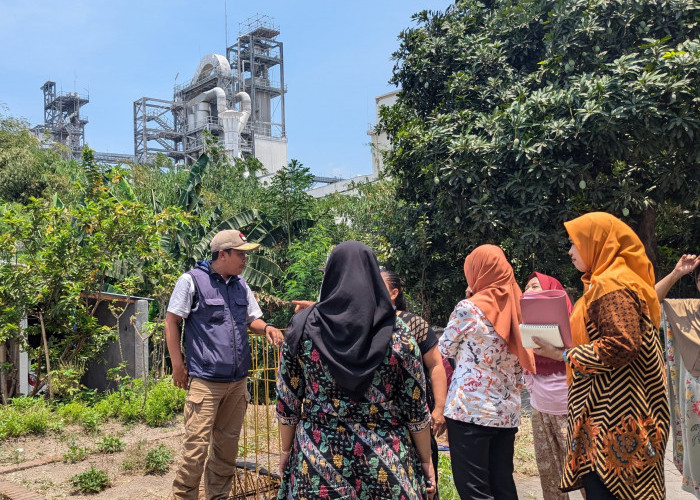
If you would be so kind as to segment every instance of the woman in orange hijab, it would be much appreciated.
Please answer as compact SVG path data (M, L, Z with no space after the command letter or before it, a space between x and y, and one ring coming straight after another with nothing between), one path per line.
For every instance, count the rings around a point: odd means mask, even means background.
M561 485L563 492L585 487L588 499L665 499L663 456L668 436L669 414L664 362L658 332L660 312L652 266L638 237L627 225L610 214L595 212L564 223L572 244L569 253L576 268L583 273L584 295L575 304L571 319L574 347L563 351L543 342L536 353L567 362L570 382L568 398L568 435L569 447Z
M535 371L531 353L523 348L518 327L521 317L519 302L521 291L514 278L512 269L501 249L493 245L481 245L468 255L464 265L465 276L473 295L457 303L438 345L443 356L457 360L448 392L444 413L449 433L451 461L454 481L461 498L466 499L485 498L518 499L513 476L514 438L520 423L522 379L523 367Z

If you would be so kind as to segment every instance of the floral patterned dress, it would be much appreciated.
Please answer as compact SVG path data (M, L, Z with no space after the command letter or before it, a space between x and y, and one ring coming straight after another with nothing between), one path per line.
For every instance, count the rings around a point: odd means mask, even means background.
M297 425L292 452L283 476L278 499L308 500L322 498L419 500L426 498L424 477L417 454L410 440L410 432L420 431L429 425L430 419L426 403L425 377L418 347L404 323L398 320L385 361L375 373L364 400L358 401L348 397L339 389L313 343L305 333L301 338L297 357L291 356L287 343L283 345L277 383L277 418L283 425Z
M677 334L671 326L664 312L661 322L661 327L665 333L666 348L667 373L669 381L669 387L671 434L673 441L673 461L682 476L682 488L700 498L700 377L692 376L684 364L678 344ZM694 302L696 313L700 317L700 300L685 300L690 303ZM667 302L676 302L680 301L671 299Z

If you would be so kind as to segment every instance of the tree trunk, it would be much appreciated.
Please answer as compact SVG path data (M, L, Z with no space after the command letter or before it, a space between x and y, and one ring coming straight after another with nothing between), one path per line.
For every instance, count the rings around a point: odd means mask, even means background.
M656 208L649 207L641 213L636 222L635 231L644 245L648 257L653 265L655 273L658 271L658 253L657 240L655 232L656 220Z
M39 317L41 329L42 341L44 350L46 365L46 381L48 388L49 396L49 400L53 402L53 390L51 376L51 370L48 345L43 315L41 311L39 313Z
M7 360L7 355L6 342L2 342L0 345L0 394L2 399L2 403L6 405L8 401L7 382L7 378L6 373L4 368L4 364Z
M15 397L16 394L19 394L20 385L19 384L19 377L20 373L19 366L20 340L15 341L10 343L11 347L10 351L10 356L13 363L13 368L12 379L9 392L9 398Z

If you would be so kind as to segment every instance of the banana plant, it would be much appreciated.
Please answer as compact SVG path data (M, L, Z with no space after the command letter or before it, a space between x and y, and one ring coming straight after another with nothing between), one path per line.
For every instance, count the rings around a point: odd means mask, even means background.
M192 216L190 224L181 226L174 236L161 238L162 249L175 258L183 261L184 267L191 268L197 261L205 259L209 256L209 245L216 232L227 229L238 229L249 235L249 241L261 243L261 251L250 254L247 266L243 273L243 277L254 288L271 288L275 279L281 277L282 273L279 265L265 255L278 239L268 231L273 226L265 220L264 214L254 209L243 211L221 221L221 210L217 207L206 219L202 211L203 202L202 195L202 180L210 158L204 153L192 167L186 184L180 191L178 207ZM154 195L153 200L154 210L158 210L160 205Z

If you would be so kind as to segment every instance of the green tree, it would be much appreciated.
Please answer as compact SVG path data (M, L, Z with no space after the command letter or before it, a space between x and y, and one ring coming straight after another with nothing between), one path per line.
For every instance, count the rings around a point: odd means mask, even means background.
M0 199L7 201L13 201L26 202L31 196L40 197L46 187L45 170L46 163L53 152L41 150L38 139L29 132L26 122L10 117L0 116Z
M309 218L313 210L314 200L306 191L313 185L313 177L308 168L298 161L292 158L289 164L275 173L265 191L266 211L272 219L277 222L283 231L287 246L291 244L298 233L310 226L312 222Z
M657 208L669 199L696 218L700 196L700 149L696 146L700 123L698 59L700 55L699 5L694 0L614 2L515 0L488 1L462 0L443 13L422 12L415 17L418 25L402 32L392 82L402 87L397 104L383 111L381 124L393 144L385 160L388 172L398 180L397 197L405 203L402 228L420 228L426 237L409 240L400 231L390 237L396 248L404 245L400 259L405 270L416 273L425 257L431 281L430 295L458 298L463 292L460 261L475 245L488 242L501 244L522 276L536 268L570 278L562 221L588 210L606 210L628 221L639 232L653 261L657 262L655 224ZM441 313L443 317L451 306L448 301ZM420 252L429 243L429 254Z
M130 178L135 196L140 202L152 206L155 211L161 210L162 207L177 206L181 187L187 182L189 171L182 165L176 165L170 159L159 153L151 164L138 164L130 165Z
M162 239L161 243L163 250L180 263L180 267L183 272L192 267L196 262L210 257L209 244L217 232L227 229L239 229L247 233L251 241L270 246L274 245L276 240L268 231L273 226L258 210L249 209L224 218L221 204L207 211L203 179L206 177L209 158L204 153L190 169L186 183L178 188L179 193L176 208L182 211L187 218L178 222L173 234ZM248 264L242 275L252 287L270 288L274 280L282 274L277 263L270 259L264 251L250 255ZM154 207L156 211L161 210L159 201L155 198Z
M331 237L335 244L348 240L354 240L361 241L369 246L376 254L381 263L391 258L393 250L387 239L387 228L393 227L398 221L395 216L397 212L401 211L403 206L401 202L397 205L396 194L396 181L392 179L383 178L370 182L364 182L353 185L350 194L341 194L335 193L325 198L319 200L324 214L336 224L325 224L334 230Z
M203 189L206 204L213 206L220 206L224 218L247 210L263 208L264 200L264 187L260 181L259 176L265 173L265 169L259 160L251 156L245 159L234 158L233 162L229 161L222 144L212 136L206 134L207 152L210 162L207 168L207 175L203 177Z
M124 175L118 168L106 175L94 164L90 151L84 152L84 166L89 184L82 187L83 197L81 204L65 206L57 200L32 199L26 204L5 204L0 209L0 275L5 278L0 287L0 350L10 341L23 343L18 321L23 315L30 319L28 334L41 338L41 349L30 353L37 361L36 373L42 377L35 391L47 383L52 394L51 375L58 367L96 358L108 342L115 338L115 329L97 324L95 312L105 298L103 294L107 290L129 295L143 295L158 289L163 281L173 282L176 275L174 262L160 250L160 239L170 233L181 218L178 211L166 210L156 215L145 205L122 196Z
M291 264L286 268L283 285L283 298L290 300L317 300L323 276L322 268L334 244L322 225L317 225L308 231L305 237L295 240L289 248L288 255Z

